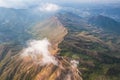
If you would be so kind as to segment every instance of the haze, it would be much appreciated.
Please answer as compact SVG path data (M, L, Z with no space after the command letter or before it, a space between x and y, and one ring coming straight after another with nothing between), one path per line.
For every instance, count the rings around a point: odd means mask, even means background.
M93 4L98 3L119 3L120 1L120 0L73 0L75 1L71 0L59 0L59 2L55 0L43 0L45 1L39 0L0 0L0 7L13 8L28 8L32 6L37 6L42 4L43 3L58 3L56 4L63 3L74 3L72 2L77 3L89 3Z

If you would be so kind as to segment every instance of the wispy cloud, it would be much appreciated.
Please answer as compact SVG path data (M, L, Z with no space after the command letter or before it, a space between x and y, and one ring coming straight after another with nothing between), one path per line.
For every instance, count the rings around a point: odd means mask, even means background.
M0 7L11 8L19 9L22 8L29 8L30 6L37 5L42 1L40 0L0 0Z
M50 3L42 3L39 7L39 8L41 11L52 12L58 11L61 7L56 4Z
M57 6L52 4L48 4L51 3L55 3L59 4L60 3L64 3L68 2L71 3L69 2L74 3L109 3L120 2L120 0L73 0L75 1L71 0L58 0L60 1L52 0L43 0L45 1L41 0L0 0L0 7L13 8L19 9L20 8L28 8L35 5L36 6L42 5L40 4L43 3L47 3L45 6L43 6L48 12L52 7L54 11L56 8L57 10ZM47 6L49 6L49 9L48 7L44 7Z
M29 8L33 6L36 6L34 7L39 8L40 11L53 12L59 10L61 7L54 3L51 3L54 1L50 1L46 0L44 1L38 0L0 0L0 7L11 8L20 9L24 9Z
M47 39L46 38L42 40L36 40L28 41L27 47L28 46L27 48L23 49L23 53L22 51L21 56L22 58L26 58L27 60L28 57L32 59L33 61L33 62L37 63L41 65L45 65L53 63L55 65L57 65L57 60L56 62L54 55L53 57L49 51L49 49L48 49L51 45Z

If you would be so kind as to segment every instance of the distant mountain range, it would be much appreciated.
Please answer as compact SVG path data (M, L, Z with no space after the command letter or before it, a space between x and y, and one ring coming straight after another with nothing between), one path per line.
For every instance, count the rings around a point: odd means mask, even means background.
M13 41L16 42L23 43L27 40L31 38L31 35L29 35L28 29L34 25L38 22L39 22L45 18L47 17L47 18L51 15L53 14L43 13L39 12L41 11L36 11L33 9L18 9L20 10L9 8L0 8L0 37L1 37L0 41L1 43L4 42L9 42Z
M116 33L120 34L120 22L115 21L115 20L105 16L99 15L97 16L92 17L87 21L93 25L98 27L101 28L105 29L112 32L116 32Z

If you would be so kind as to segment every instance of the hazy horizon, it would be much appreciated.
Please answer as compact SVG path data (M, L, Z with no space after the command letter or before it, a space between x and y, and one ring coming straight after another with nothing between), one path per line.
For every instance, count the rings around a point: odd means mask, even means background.
M74 3L85 4L89 3L90 4L108 4L115 3L119 4L120 2L120 0L73 0L75 1L69 0L59 0L59 2L54 0L43 0L45 1L39 0L0 0L0 7L11 8L18 8L16 9L21 8L28 8L32 6L40 6L42 4L43 6L43 3L53 3L58 5L64 3Z

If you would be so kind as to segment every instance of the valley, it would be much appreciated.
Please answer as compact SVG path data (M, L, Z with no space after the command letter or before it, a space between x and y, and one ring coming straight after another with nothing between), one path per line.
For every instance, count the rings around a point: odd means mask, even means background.
M69 7L69 4L63 4L64 7L58 11L54 12L50 12L49 8L44 8L49 12L42 11L34 6L28 9L22 9L6 8L0 7L0 80L119 80L120 78L120 30L119 7L115 6L116 5L110 6L104 6L94 7L98 5L90 5L86 6L80 5L81 6L76 6L72 3L73 8ZM56 9L58 9L57 5L50 4L50 5ZM113 10L114 12L109 11ZM48 4L47 2L47 6L49 6Z

